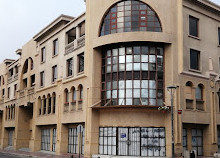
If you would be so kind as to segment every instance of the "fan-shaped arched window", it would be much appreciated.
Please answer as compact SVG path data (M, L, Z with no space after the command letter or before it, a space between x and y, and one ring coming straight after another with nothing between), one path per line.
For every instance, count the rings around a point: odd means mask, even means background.
M156 13L151 7L144 3L137 0L125 0L127 1L122 1L118 3L117 3L111 7L105 16L102 23L100 34L100 36L116 33L125 32L145 31L156 32L162 32L162 28L160 22L160 21Z
M24 74L27 73L28 69L28 59L27 59L24 64L23 71Z
M53 103L52 107L53 105L53 110L52 110L55 115L56 107L56 94L57 93L53 92L52 97L52 105Z
M79 101L83 101L83 87L80 83L79 88Z

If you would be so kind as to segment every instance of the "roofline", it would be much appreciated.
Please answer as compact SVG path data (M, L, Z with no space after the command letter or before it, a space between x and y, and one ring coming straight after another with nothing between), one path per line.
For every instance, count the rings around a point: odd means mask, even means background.
M66 25L63 27L65 28L72 24L73 23L77 20L82 17L87 13L85 12L83 12L83 13L79 15L79 16L75 18ZM86 20L86 19L87 18L83 19Z
M202 4L207 6L219 12L220 12L220 5L216 4L217 3L212 2L209 0L196 0L201 3L202 3Z
M54 20L48 25L44 28L38 33L33 37L33 39L37 39L38 38L51 28L55 25L57 24L57 22L62 20L71 21L75 18L74 17L62 14Z

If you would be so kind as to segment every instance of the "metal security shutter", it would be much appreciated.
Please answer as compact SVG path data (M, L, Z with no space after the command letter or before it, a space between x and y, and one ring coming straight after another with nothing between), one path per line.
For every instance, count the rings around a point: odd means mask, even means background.
M8 146L13 146L13 136L14 130L9 130L8 133L8 137L9 135L8 140Z
M50 129L42 129L41 132L41 149L46 151L50 151Z
M53 129L53 140L52 151L55 152L56 150L56 141L57 133L57 129Z

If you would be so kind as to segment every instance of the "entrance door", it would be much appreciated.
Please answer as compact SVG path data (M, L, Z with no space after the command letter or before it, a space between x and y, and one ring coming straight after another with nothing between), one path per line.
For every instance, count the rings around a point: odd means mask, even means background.
M118 128L118 144L119 146L118 151L118 155L123 155L136 156L140 156L140 128Z
M8 146L13 146L13 136L14 130L10 129L8 132Z
M192 129L192 150L196 150L198 156L202 156L203 154L203 133L202 129Z

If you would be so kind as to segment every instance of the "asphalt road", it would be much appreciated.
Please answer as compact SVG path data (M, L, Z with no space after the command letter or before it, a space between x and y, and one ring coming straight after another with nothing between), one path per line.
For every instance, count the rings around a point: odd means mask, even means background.
M21 158L20 156L12 155L10 154L0 153L0 158ZM22 158L29 158L31 157L22 157Z

